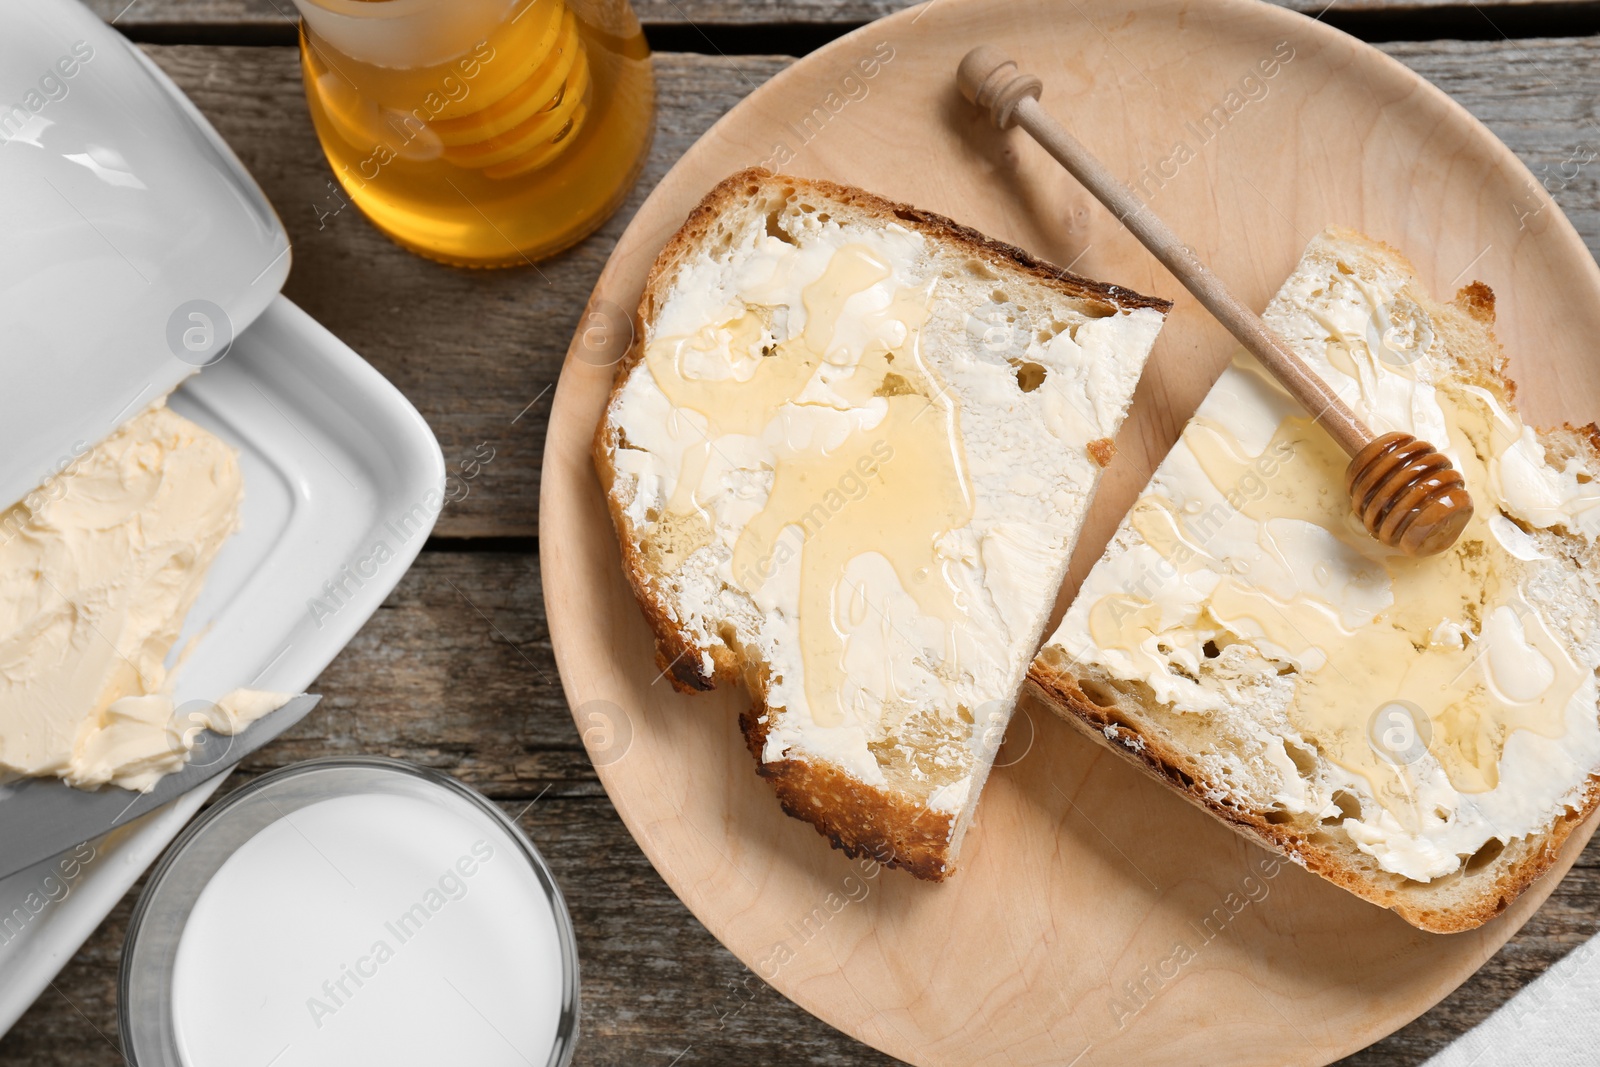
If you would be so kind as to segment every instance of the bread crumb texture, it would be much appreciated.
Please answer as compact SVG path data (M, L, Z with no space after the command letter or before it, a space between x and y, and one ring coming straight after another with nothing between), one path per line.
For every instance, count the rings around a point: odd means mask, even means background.
M623 366L596 439L595 456L622 546L624 567L657 638L659 666L684 691L741 680L753 696L742 726L761 774L773 782L783 806L842 848L937 880L948 873L1040 636L1100 470L1090 445L1114 436L1169 304L1055 269L940 217L840 186L749 171L730 178L708 196L656 261L640 309L641 335Z
M1425 930L1471 929L1497 914L1553 862L1559 845L1595 806L1600 743L1595 672L1600 662L1600 594L1595 556L1600 510L1594 427L1537 432L1521 423L1493 327L1493 293L1474 282L1445 305L1431 299L1399 252L1348 230L1330 230L1313 241L1264 317L1376 432L1407 431L1439 447L1466 478L1477 512L1457 544L1442 555L1413 561L1384 548L1363 532L1343 491L1344 455L1261 368L1242 354L1220 378L1129 514L1030 671L1033 686L1063 714L1233 827Z

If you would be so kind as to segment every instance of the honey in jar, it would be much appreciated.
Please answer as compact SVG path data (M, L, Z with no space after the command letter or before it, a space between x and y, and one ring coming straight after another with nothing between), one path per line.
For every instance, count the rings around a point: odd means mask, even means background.
M301 51L306 96L319 139L342 189L376 226L406 248L434 259L462 266L510 266L550 255L585 237L616 210L639 173L652 136L654 89L647 44L628 0L296 0L302 14Z

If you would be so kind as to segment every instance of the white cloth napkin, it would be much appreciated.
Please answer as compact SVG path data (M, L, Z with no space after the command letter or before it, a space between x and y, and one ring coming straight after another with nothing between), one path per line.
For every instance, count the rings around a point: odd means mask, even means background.
M1426 1062L1425 1067L1591 1067L1600 1061L1600 935L1579 946L1505 1003L1488 1018Z

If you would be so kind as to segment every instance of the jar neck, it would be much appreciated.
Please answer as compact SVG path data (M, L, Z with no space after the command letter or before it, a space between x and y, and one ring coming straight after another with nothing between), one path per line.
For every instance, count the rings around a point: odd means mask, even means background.
M405 69L431 67L451 60L486 38L518 8L561 2L557 0L293 0L310 35L357 61L388 68Z

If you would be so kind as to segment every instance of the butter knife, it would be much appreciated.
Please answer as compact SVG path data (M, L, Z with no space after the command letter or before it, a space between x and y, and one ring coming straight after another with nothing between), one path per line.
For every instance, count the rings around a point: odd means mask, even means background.
M162 806L232 767L300 721L321 699L320 695L302 694L231 736L206 729L198 733L187 765L161 778L147 794L111 786L92 791L75 788L55 778L28 778L0 787L0 879L64 852Z

